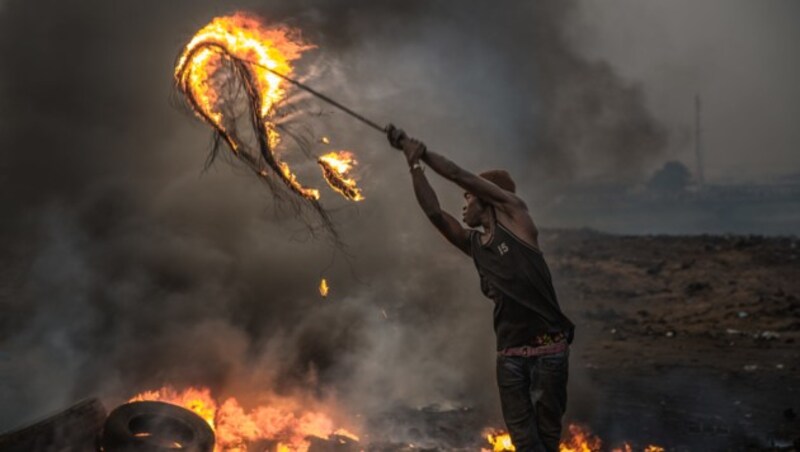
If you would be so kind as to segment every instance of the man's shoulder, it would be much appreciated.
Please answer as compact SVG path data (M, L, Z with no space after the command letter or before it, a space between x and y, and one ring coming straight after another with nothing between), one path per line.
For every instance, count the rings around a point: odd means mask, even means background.
M538 228L529 213L525 210L524 212L519 212L515 215L508 215L506 219L498 218L498 222L518 240L527 246L533 248L538 251L539 249L538 237L539 233Z

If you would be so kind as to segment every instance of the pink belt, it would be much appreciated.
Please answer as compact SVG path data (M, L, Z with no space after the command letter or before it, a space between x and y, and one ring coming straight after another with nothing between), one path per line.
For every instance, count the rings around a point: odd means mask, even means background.
M508 348L498 351L498 354L504 356L513 356L530 357L554 354L566 351L568 348L568 344L565 339L558 342L550 344L537 346L524 346Z

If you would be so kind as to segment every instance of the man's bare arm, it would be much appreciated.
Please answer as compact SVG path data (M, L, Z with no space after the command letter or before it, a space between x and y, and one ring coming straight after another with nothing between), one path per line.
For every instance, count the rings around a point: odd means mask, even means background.
M524 202L517 196L499 187L493 183L460 167L452 161L441 155L430 150L426 150L421 158L431 168L437 173L478 197L489 202L497 207L513 206L518 207L524 206Z
M434 225L445 237L450 242L466 254L470 256L469 232L459 224L455 218L441 209L437 196L420 167L416 167L411 169L414 191L419 204L426 215Z

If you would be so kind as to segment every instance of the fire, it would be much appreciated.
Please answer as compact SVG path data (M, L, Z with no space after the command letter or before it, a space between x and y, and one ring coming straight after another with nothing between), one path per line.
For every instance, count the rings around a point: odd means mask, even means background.
M508 433L500 432L492 432L494 431L485 434L488 441L492 446L492 452L513 451L517 450L513 444L512 444L510 436Z
M563 442L559 445L559 452L599 452L602 442L598 437L591 435L580 427L574 424L570 424L568 428L571 437L567 441Z
M322 156L318 158L318 163L322 169L323 175L330 187L347 199L354 201L360 201L364 199L361 191L354 178L348 177L350 171L357 163L352 153L345 151L334 151Z
M263 178L267 174L265 164L277 173L288 187L305 198L315 200L319 198L319 191L302 186L286 163L278 160L273 151L281 140L272 117L275 105L285 98L286 93L282 85L283 80L269 70L285 75L291 74L293 69L291 63L300 57L303 52L314 47L300 41L296 32L286 27L267 28L257 19L241 12L230 16L217 17L195 34L183 50L176 64L174 75L177 86L184 94L195 113L202 119L211 125L228 144L233 152ZM238 76L249 99L253 123L264 163L249 154L241 152L245 145L239 141L233 128L237 118L228 117L236 100L225 96L232 82Z
M208 389L204 388L190 388L180 393L175 391L170 388L163 388L157 391L146 391L135 396L129 400L130 402L141 401L162 401L172 403L187 408L203 418L214 430L215 426L215 416L217 409L217 404L212 398Z
M602 442L597 436L592 435L578 425L572 424L568 425L569 438L561 442L559 446L559 452L601 452ZM484 433L492 449L481 449L486 452L516 451L515 446L513 445L509 434L504 432L491 429L487 429ZM632 445L625 443L621 448L613 448L610 452L633 452ZM643 449L643 452L665 452L664 448L654 445L649 445Z
M326 279L322 277L319 288L319 292L322 297L327 297L329 291L329 287Z
M219 404L208 388L190 388L179 392L168 386L155 391L147 391L133 397L129 401L161 401L178 405L193 411L205 420L216 433L216 452L247 452L248 444L258 441L268 441L277 442L277 450L288 452L306 452L310 446L308 438L313 436L326 439L334 435L358 441L358 436L346 430L335 428L333 420L326 414L319 411L303 410L300 403L291 399L271 398L269 404L256 407L246 411L235 398L228 398Z
M322 138L321 136L320 142L327 145L328 144L330 144L330 141L328 137L324 136Z

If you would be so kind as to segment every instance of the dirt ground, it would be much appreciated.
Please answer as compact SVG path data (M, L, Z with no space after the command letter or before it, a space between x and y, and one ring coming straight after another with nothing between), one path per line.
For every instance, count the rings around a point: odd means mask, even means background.
M656 442L673 450L735 450L788 448L800 435L800 241L796 238L767 238L756 236L613 236L590 231L551 231L542 232L542 242L560 296L578 328L570 364L577 378L571 385L569 419L585 422L606 441L631 440L638 444Z

